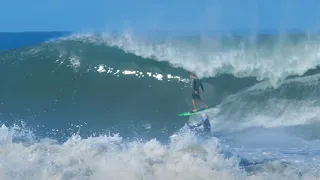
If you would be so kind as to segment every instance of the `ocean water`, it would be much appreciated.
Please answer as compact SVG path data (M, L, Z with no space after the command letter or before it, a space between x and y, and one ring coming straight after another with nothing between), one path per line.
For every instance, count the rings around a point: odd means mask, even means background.
M78 33L52 32L48 33L0 33L0 83L0 179L21 180L105 180L143 180L247 179L251 180L270 179L311 180L320 178L320 120L319 116L320 50L320 40L318 35L300 34L240 36L196 36L144 36L131 33ZM177 114L192 109L190 72L195 72L203 81L205 90L201 96L210 106L208 113L212 127L212 132L205 136L188 129L186 124L199 122L198 116L186 117L178 117Z

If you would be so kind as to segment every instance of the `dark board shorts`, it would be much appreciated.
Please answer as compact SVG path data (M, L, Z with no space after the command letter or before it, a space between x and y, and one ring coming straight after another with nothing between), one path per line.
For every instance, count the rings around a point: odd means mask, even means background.
M197 99L201 99L199 93L199 91L197 95L194 90L192 93L192 99L196 100Z

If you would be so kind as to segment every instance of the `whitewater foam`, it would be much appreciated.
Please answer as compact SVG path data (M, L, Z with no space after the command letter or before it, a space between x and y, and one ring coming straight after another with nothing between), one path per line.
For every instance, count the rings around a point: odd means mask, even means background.
M161 180L180 179L248 179L316 179L319 175L319 169L304 169L308 166L300 162L289 162L273 161L260 164L254 164L250 165L249 172L239 166L240 160L237 156L226 157L222 154L219 140L215 138L199 141L196 136L189 134L178 134L179 138L171 141L166 145L161 143L155 139L148 141L124 141L119 135L92 137L83 140L79 135L75 135L69 138L66 142L59 144L49 139L31 143L14 143L8 135L13 133L9 128L2 126L0 130L7 133L1 133L2 140L0 158L0 179L24 180L31 179L50 179L54 180L63 179L75 179L80 180L88 179L92 180L107 179L122 179L126 180L143 179L157 179Z

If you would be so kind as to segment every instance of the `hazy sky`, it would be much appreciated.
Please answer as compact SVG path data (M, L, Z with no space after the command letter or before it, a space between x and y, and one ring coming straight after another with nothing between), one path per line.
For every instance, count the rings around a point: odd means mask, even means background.
M320 0L210 0L156 0L158 1L144 0L71 0L2 0L0 4L0 31L44 31L67 30L75 31L98 30L121 30L129 28L136 31L141 31L170 30L174 31L183 30L187 31L191 30L204 31L212 30L223 31L227 31L237 29L248 29L252 31L259 29L300 29L316 31L320 28Z

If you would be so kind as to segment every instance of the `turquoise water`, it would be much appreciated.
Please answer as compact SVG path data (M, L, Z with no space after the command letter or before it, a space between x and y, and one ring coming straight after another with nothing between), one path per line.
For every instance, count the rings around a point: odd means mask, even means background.
M301 179L319 178L319 104L319 69L318 37L314 35L280 35L206 37L200 36L175 37L171 36L137 36L133 34L71 34L54 33L46 35L34 33L32 34L12 34L6 36L6 41L14 42L11 38L23 41L6 47L5 43L1 43L0 60L1 83L0 96L0 143L2 147L0 155L0 179L172 179ZM208 112L212 127L212 134L207 137L202 137L187 129L186 123L195 123L199 117L178 117L177 114L192 109L189 72L195 72L203 81L205 90L202 94L203 99L212 107Z

